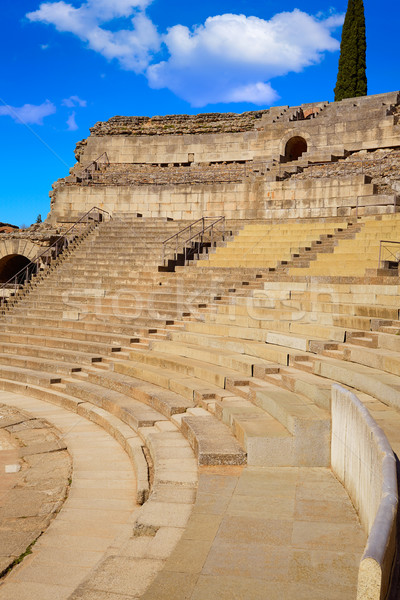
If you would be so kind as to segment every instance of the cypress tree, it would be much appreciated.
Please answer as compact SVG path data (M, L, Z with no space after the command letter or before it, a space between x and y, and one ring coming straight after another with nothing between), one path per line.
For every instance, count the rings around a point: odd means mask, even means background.
M366 32L363 0L348 0L348 6L342 32L338 74L336 86L334 90L335 94L335 101L339 101L345 98L367 95L366 59Z

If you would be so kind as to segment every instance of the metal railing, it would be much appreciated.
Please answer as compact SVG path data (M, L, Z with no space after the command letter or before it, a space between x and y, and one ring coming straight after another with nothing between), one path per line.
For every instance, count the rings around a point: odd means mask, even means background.
M88 184L89 180L93 178L94 173L99 170L100 165L104 164L109 165L110 163L107 152L104 152L97 158L88 164L77 176L82 182Z
M193 259L196 254L198 258L202 250L206 244L211 247L218 241L223 240L225 235L225 216L218 217L203 217L195 221L164 241L162 257L164 266L168 260L178 260L178 255L182 254L185 266L189 260Z
M109 212L94 206L78 220L50 246L48 247L6 282L1 285L0 290L0 308L3 308L10 298L15 296L20 289L28 283L32 278L40 272L44 271L50 266L51 262L55 260L74 242L82 235L95 227L100 223L104 221L112 218Z
M384 266L383 263L386 262L394 262L398 264L400 261L400 241L382 240L381 239L379 249L379 259L378 268L380 269ZM390 247L394 247L398 249L397 253Z

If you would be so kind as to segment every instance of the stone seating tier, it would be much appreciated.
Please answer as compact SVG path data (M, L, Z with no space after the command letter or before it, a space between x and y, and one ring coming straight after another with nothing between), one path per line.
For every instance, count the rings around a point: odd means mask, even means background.
M120 186L125 185L164 185L171 184L175 185L184 184L208 184L238 182L242 182L246 177L251 175L253 170L251 161L243 161L244 164L237 163L219 164L188 164L184 166L171 164L160 165L120 163L110 164L91 174L86 183L91 186L96 185ZM67 185L80 185L85 179L85 174L78 169L75 174L65 181Z
M279 467L327 467L330 463L330 386L335 380L362 393L378 415L394 449L398 447L399 398L400 387L397 334L400 330L399 311L395 299L399 290L398 278L392 278L392 284L327 283L271 281L262 276L268 266L239 268L233 261L231 268L212 268L212 257L260 231L248 224L232 242L196 265L181 267L174 273L158 273L163 236L171 233L172 224L137 219L127 225L114 221L100 225L57 269L22 292L0 323L0 388L11 391L20 390L70 407L89 406L115 416L145 439L156 424L174 427L186 437L200 465L241 465ZM290 223L280 226L276 244L266 249L277 265L286 249L279 240L284 235L299 246L319 239L314 223ZM322 224L334 239L345 222ZM115 252L110 252L110 233L117 239L125 236ZM362 220L359 234L370 227L367 220ZM87 269L88 255L93 251L93 265ZM387 219L375 222L386 228ZM146 249L146 266L140 259ZM338 237L338 246L347 241Z

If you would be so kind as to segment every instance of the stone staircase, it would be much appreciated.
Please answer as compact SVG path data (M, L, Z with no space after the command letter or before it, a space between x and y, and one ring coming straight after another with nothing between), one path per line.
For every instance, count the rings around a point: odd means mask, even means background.
M350 224L342 221L246 225L234 239L203 260L171 272L159 272L163 241L183 223L135 218L105 222L46 277L30 287L0 321L0 389L24 394L62 406L106 425L125 448L130 430L141 439L134 453L146 446L151 450L154 431L179 432L191 446L200 468L243 466L280 469L330 467L330 403L332 382L339 382L358 393L384 429L395 451L400 451L400 386L398 278L371 284L361 278L326 282L306 277L288 278L285 270L304 260L303 272L368 228L368 221ZM243 259L243 248L253 249L255 236L269 242L248 261ZM138 497L143 503L152 489L142 469ZM212 265L220 256L227 256L227 263ZM158 464L162 464L162 451L159 447Z
M324 383L319 397L315 380L295 385L285 367L313 371L316 351L324 361L352 356L347 337L349 327L362 330L369 318L398 320L398 309L349 304L336 306L299 291L299 300L292 286L285 284L275 287L264 278L263 268L274 269L285 250L306 241L303 252L332 252L332 244L353 235L360 226L335 222L322 224L323 234L316 240L317 224L287 224L283 226L248 226L226 247L191 267L178 267L176 273L158 273L162 242L180 223L137 219L129 223L115 221L105 224L11 310L0 326L0 374L3 382L46 388L76 402L90 402L118 415L137 430L154 424L161 414L178 426L191 442L201 464L241 464L247 459L249 465L310 466L329 464L329 392ZM253 240L255 231L263 234L266 227L273 267L268 267L268 257L258 273L255 264L242 268L233 253L235 268L212 268L213 259L243 239ZM270 238L281 239L288 234L289 243L271 242ZM366 368L375 368L375 361L364 359ZM304 258L291 255L294 263ZM285 268L289 261L281 261L280 266Z
M301 223L251 224L245 226L234 239L224 247L220 245L207 259L207 263L197 263L199 265L207 264L211 267L234 267L267 269L271 272L276 271L282 273L287 272L289 268L302 268L307 267L321 254L333 252L340 240L353 238L363 228L363 223L356 222L336 221L322 223L312 221Z
M96 384L89 378L109 372L114 365L114 357L129 359L129 348L134 343L147 346L152 338L164 338L168 332L184 325L175 319L182 319L189 289L185 290L185 299L180 299L176 284L158 298L153 295L166 282L166 276L158 272L162 243L172 229L177 230L178 223L135 222L133 228L130 224L113 222L102 226L101 231L75 252L73 258L58 268L56 275L50 274L46 282L46 289L39 285L15 306L2 325L0 334L3 352L0 369L3 380L30 386L49 388L65 397L101 403L108 398L108 406L122 405L126 396L119 391L110 391L110 385L118 385L126 392L124 377L115 383L115 379L95 379ZM135 422L136 428L153 425L159 417L150 406L144 409L132 395L140 392L140 400L155 404L169 416L193 408L196 403L187 401L186 397L171 390L167 394L160 389L160 385L146 385L146 395L141 384L130 379L129 415L124 418ZM224 426L214 423L223 435L218 436L220 451L211 448L205 454L197 437L201 460L208 461L208 452L218 461L225 460L222 440L232 440L231 449L226 460L243 462L246 455ZM134 288L139 288L140 301L132 308L132 295L137 294ZM141 270L143 254L147 256L146 271ZM99 381L105 385L104 392L98 385ZM135 315L138 309L144 316ZM123 362L118 368L123 373ZM198 435L201 442L201 431Z
M253 360L218 353L220 358L209 352L206 357L197 349L192 356L181 356L178 350L171 356L171 346L166 353L157 351L156 343L167 343L166 338L218 309L210 304L210 294L235 294L238 273L226 273L216 281L211 271L204 278L192 272L185 277L182 292L178 289L181 273L172 283L170 275L157 273L162 240L176 224L139 221L132 224L114 222L107 224L54 273L46 280L46 289L40 285L15 307L1 327L0 341L3 352L0 372L3 380L52 389L65 396L84 401L98 402L101 407L123 406L125 395L114 389L110 400L110 386L117 385L125 391L130 377L129 410L128 422L134 421L136 428L152 423L151 408L142 414L137 404L139 398L156 406L173 419L180 419L179 425L192 441L201 462L242 463L248 453L249 464L261 464L269 452L278 457L282 444L286 449L282 464L296 464L295 449L296 425L292 423L287 431L287 415L280 416L281 422L261 407L248 404L246 411L250 429L236 414L228 428L223 420L225 412L216 409L216 400L227 398L238 398L247 403L258 387L264 388L265 384L253 377ZM259 358L256 367L263 371L268 370L268 363ZM321 414L316 418L329 430L327 415ZM219 436L207 435L212 422ZM146 271L140 269L144 252L146 256ZM258 421L257 431L250 433L254 420ZM154 295L163 286L168 288L161 295ZM315 460L301 455L299 461ZM243 380L244 375L250 376L253 381ZM320 438L318 425L314 435ZM208 427L201 427L204 418ZM112 372L111 380L105 375ZM106 390L99 389L99 382ZM201 282L204 289L198 291Z
M0 286L0 314L4 314L11 308L12 308L37 285L46 278L68 258L96 229L101 222L98 217L91 219L90 216L93 210L94 215L98 209L94 208L85 215L89 219L80 221L74 223L72 227L59 227L54 233L61 245L54 244L40 254L38 258L33 260L30 266L37 265L34 269L27 271L27 276L24 276L25 282L17 284L13 283L10 286L10 290L6 285ZM68 240L67 245L63 247L63 240Z
M309 265L306 271L296 267L289 270L290 275L295 276L299 275L316 276L337 276L362 277L368 274L377 274L380 267L379 260L383 263L385 259L389 262L394 259L397 252L396 242L400 242L400 215L394 214L392 215L382 215L381 220L374 218L364 219L362 227L352 239L341 239L333 250L332 254L328 255L319 254L315 262ZM380 244L384 239L388 247L393 241L392 254L384 249L380 253ZM381 273L388 276L397 275L397 269L386 269Z

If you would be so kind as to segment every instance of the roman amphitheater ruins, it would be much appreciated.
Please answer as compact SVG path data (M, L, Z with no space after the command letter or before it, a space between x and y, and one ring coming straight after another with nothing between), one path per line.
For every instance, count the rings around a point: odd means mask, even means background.
M67 177L53 184L50 213L45 223L24 231L0 233L0 318L1 600L226 600L338 600L398 599L397 456L400 446L400 278L400 92L237 114L153 117L115 117L92 127L90 136L76 146L76 164Z

